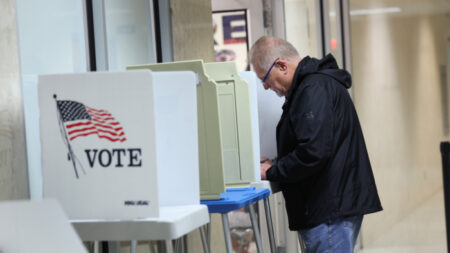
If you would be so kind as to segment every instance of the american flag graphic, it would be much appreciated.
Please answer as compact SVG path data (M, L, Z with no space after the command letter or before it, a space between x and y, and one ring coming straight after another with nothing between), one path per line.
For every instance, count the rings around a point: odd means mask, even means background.
M106 110L101 110L86 106L83 104L75 101L65 100L57 100L57 106L60 112L62 122L66 130L68 139L71 141L79 137L90 136L88 135L96 134L99 138L103 138L113 142L121 141L122 142L126 141L125 132L124 134L123 128L117 120Z

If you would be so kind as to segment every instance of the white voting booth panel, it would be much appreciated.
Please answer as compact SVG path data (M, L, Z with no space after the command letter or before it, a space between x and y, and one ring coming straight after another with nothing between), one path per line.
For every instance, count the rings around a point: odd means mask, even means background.
M197 133L196 76L191 72L151 73L147 70L136 71L49 75L39 76L38 88L40 115L40 130L43 176L43 198L57 198L72 220L83 219L130 219L156 217L160 215L161 206L199 204Z
M255 170L260 180L260 165L259 161L260 157L266 157L272 159L277 157L276 138L276 128L282 113L282 106L284 102L284 98L280 97L270 90L265 90L261 81L253 71L245 71L238 73L249 83L251 90L252 118L256 116L256 119L252 119L252 122L256 122L258 137L254 138L254 150L259 150L255 155L258 161ZM252 182L252 186L259 188L270 188L272 193L280 191L279 187L277 183L271 183L265 180ZM255 139L258 140L256 143Z
M196 88L198 81L196 75L192 72L152 72L154 78L153 82L155 91L155 121L157 132L157 150L158 156L157 167L162 169L158 169L158 184L159 200L160 206L199 205L200 203L199 169L197 113L197 99Z
M36 252L55 253L80 253L87 252L80 239L72 227L61 207L55 200L45 200L43 201L28 201L0 202L0 252L9 253L7 252L22 253Z
M258 104L257 91L258 79L256 75L253 71L244 71L238 73L249 85L250 102L251 120L252 133L253 151L253 157L255 170L254 175L255 182L261 181L260 170L260 148L259 133L258 110Z
M282 107L285 101L284 97L280 97L274 92L270 90L265 90L262 83L259 79L255 79L257 80L257 96L259 101L258 105L260 144L260 150L261 156L267 157L271 159L277 157L276 138L276 128L280 118L282 114Z

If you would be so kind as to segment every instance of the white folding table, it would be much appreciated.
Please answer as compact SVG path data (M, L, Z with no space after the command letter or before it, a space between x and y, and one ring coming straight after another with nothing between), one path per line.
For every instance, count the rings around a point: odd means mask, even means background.
M162 206L160 210L160 215L156 218L148 218L129 220L70 220L73 226L83 241L132 241L131 252L135 250L133 246L137 240L173 240L181 237L198 228L202 228L205 224L209 223L209 214L206 205L184 205L182 206Z

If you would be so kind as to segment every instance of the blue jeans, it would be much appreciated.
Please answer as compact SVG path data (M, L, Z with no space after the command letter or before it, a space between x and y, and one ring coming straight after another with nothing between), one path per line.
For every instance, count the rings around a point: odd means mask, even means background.
M298 231L300 240L303 241L306 248L306 253L352 253L354 249L356 241L362 223L363 215L335 219L312 228Z

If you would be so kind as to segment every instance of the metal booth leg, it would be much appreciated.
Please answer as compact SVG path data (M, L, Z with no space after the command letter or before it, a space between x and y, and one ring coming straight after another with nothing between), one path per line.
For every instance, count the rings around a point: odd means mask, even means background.
M203 247L204 253L210 253L209 244L206 237L205 226L202 226L198 229L200 229L200 231Z
M99 251L99 246L100 242L98 241L94 241L93 246L93 252L95 253L99 253L100 249Z
M270 243L271 251L273 253L277 253L277 248L275 240L273 226L271 212L270 208L269 197L268 197L264 199L264 203L266 218L267 225Z
M175 239L172 241L174 245L174 253L180 253L181 243L181 238L177 238L179 239Z
M225 241L227 252L228 253L233 253L230 230L229 225L228 217L227 213L222 213L222 221L224 233Z
M137 241L136 240L132 240L131 242L130 240L130 253L136 253L137 243Z
M206 231L208 246L209 251L211 248L211 222L210 222L206 224ZM209 213L210 221L212 221L212 215L210 214Z
M250 215L252 225L254 232L256 244L257 250L258 253L263 253L263 251L261 237L258 226L257 219L254 209L253 203L249 205Z
M160 240L156 242L157 250L158 253L165 253L167 252L166 245L166 241L164 240Z
M165 243L166 253L174 253L174 248L172 242L172 240L165 240Z
M110 241L106 242L102 242L102 249L103 247L108 250L105 252L109 253L120 253L120 249L121 249L120 245L120 241ZM102 251L104 252L106 251Z

